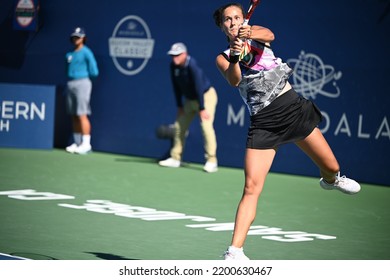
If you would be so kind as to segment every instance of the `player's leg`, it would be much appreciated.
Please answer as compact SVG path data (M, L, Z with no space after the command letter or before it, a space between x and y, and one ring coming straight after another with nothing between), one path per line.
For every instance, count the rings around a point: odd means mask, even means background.
M238 206L235 221L234 231L231 245L228 250L225 258L234 257L235 249L242 250L250 227L255 218L258 200L263 188L266 177L269 171L276 153L276 149L266 149L262 150L256 149L246 149L245 164L245 184L243 194Z
M352 194L356 193L360 191L360 185L355 181L344 176L340 178L340 168L338 162L325 138L319 129L315 128L310 135L303 140L296 143L316 164L319 167L322 178L320 182L321 187L328 190L337 189L345 193Z
M339 165L337 160L333 152L319 129L315 128L310 135L303 140L296 143L298 147L300 147L316 164L319 167L321 176L327 181L331 183L335 181L335 176L339 171Z

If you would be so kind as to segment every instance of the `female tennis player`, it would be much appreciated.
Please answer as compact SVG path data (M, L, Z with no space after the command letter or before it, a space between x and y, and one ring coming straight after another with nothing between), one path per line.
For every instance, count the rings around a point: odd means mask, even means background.
M320 111L313 102L305 99L296 93L288 81L292 72L291 68L273 53L270 44L274 39L274 34L267 27L243 25L245 13L241 4L235 3L225 5L216 10L213 15L216 25L226 34L229 44L229 48L218 55L216 59L217 68L230 85L238 88L239 92L249 111L251 118L247 138L245 160L245 182L243 194L236 213L235 224L232 241L224 255L225 260L243 260L248 259L243 250L244 243L250 227L255 218L258 200L263 188L264 183L279 146L288 143L294 143L313 160L320 170L320 186L327 190L336 189L348 194L354 194L360 191L361 187L357 182L344 176L340 176L340 168L338 162L326 140L317 126L322 118Z

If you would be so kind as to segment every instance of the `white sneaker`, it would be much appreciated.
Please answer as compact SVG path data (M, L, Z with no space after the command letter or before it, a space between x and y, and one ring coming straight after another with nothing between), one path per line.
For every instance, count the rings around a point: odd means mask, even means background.
M78 146L77 147L74 152L74 153L82 155L84 155L92 151L92 149L91 145L86 144L82 144Z
M355 180L347 178L346 176L341 176L340 178L340 172L339 172L336 177L335 183L331 184L327 183L322 177L320 180L320 185L323 189L328 190L332 190L336 189L342 191L343 193L350 194L354 194L358 193L361 189L361 186Z
M70 153L75 153L75 151L77 148L78 147L76 143L75 143L71 144L72 145L66 147L65 150Z
M206 162L206 164L204 166L203 170L209 173L217 172L218 171L218 167L217 163L211 162Z
M229 246L227 250L227 252L226 250L223 256L225 261L226 260L249 260L249 258L244 254L243 249L244 248L238 248L231 246Z
M161 166L168 167L176 168L180 167L181 163L179 160L174 159L170 157L171 158L169 158L165 160L159 161L159 165Z

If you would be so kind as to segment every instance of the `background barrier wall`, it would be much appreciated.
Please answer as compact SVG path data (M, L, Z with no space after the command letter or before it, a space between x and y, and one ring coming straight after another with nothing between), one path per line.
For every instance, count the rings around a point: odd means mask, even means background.
M65 72L65 53L70 49L69 34L76 25L85 27L88 37L87 43L95 53L101 74L94 82L92 106L92 142L93 150L158 158L165 156L171 144L169 140L161 140L156 137L156 130L160 125L174 123L176 111L169 75L170 58L166 53L172 43L179 41L186 43L191 54L206 71L218 93L219 99L215 124L218 140L219 165L237 167L242 166L249 115L240 98L237 90L227 85L215 66L215 56L227 47L223 33L214 25L212 12L227 1L215 0L211 1L201 0L195 2L174 0L162 1L130 1L126 0L106 1L62 1L56 0L40 1L39 20L40 28L36 31L17 30L13 27L16 0L0 0L0 34L2 41L0 48L0 82L55 85L57 89L55 134L55 147L63 147L68 144L70 133L70 123L64 109L63 89L66 81ZM342 168L342 172L363 182L390 185L389 167L390 163L389 88L388 83L390 55L390 28L389 1L381 0L331 1L317 1L303 0L298 2L263 0L250 21L268 27L275 33L276 39L273 46L275 53L293 66L295 71L290 81L301 95L314 100L323 112L324 120L320 126L338 158ZM292 144L281 147L271 171L314 176L319 175L316 166ZM191 126L184 157L184 161L203 162L203 143L198 122ZM246 7L248 1L241 1Z

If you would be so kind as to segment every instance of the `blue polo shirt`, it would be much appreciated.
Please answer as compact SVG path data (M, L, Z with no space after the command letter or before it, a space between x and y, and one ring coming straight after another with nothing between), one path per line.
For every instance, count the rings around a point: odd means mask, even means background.
M188 55L186 62L184 66L178 66L171 62L170 67L171 77L177 105L179 107L183 107L183 97L189 100L196 100L199 102L200 110L204 110L204 93L210 89L211 85L210 80L206 76L201 68L197 64L195 59Z

